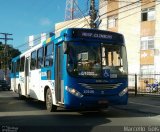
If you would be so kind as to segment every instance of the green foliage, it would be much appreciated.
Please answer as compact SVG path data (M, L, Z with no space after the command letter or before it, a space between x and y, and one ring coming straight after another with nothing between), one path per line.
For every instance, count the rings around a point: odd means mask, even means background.
M0 44L0 51L3 50L4 47L3 46L1 42Z
M21 52L17 49L16 49L9 45L5 45L1 43L0 44L0 69L4 69L5 66L7 66L10 70L11 66L11 59L21 54Z

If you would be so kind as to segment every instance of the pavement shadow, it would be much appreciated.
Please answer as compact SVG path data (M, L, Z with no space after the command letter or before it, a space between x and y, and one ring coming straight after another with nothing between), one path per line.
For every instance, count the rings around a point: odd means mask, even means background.
M90 131L94 132L96 131L100 132L104 131L105 126L101 126L101 125L110 123L111 121L105 117L103 116L95 116L91 117L86 116L76 113L60 113L62 114L58 114L40 115L32 115L22 116L24 115L18 116L13 116L1 117L0 120L0 126L12 127L17 128L19 132L36 132L34 131L43 132L65 132L92 132Z
M43 110L47 109L45 108L45 104L43 102L29 98L23 98L23 101L22 99L18 99L20 98L16 95L15 94L11 95L12 93L12 91L9 95L8 92L10 91L3 91L3 96L0 92L0 112L10 112L25 111L30 111Z
M70 110L66 110L62 108L57 108L59 109L55 112L47 112L45 106L43 102L32 99L27 99L21 100L16 96L6 96L4 92L3 97L0 93L0 129L3 129L2 131L6 131L4 129L9 129L13 127L14 129L18 129L19 132L30 132L34 131L45 132L51 132L49 131L59 132L63 131L70 132L102 132L100 131L114 132L114 128L110 127L107 127L107 124L109 124L112 122L109 118L133 118L138 117L155 116L159 114L153 112L151 113L144 111L145 107L139 107L135 105L137 104L131 104L123 106L114 106L110 107L106 110L96 111L84 111Z

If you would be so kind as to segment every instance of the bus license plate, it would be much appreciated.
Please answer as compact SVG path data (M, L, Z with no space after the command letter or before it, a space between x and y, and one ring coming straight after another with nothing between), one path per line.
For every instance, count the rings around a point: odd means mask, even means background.
M99 99L98 104L108 104L108 101L106 100L100 100Z

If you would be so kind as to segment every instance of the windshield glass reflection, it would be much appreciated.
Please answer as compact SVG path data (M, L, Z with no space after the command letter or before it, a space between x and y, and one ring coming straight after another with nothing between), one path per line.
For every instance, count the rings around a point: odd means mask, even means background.
M115 45L101 44L85 43L81 44L69 43L68 45L69 51L67 59L67 69L69 73L70 74L74 76L93 77L91 78L103 77L103 72L105 69L109 69L110 71L110 73L115 73L121 75L125 73L127 73L127 62L126 51L124 46Z

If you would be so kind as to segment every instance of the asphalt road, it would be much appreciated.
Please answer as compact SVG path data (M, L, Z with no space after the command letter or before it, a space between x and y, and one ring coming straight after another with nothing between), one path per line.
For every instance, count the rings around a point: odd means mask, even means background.
M50 113L46 111L44 103L36 100L27 99L23 100L19 100L17 95L11 91L0 91L0 131L5 132L19 132L42 131L46 132L50 131L59 132L63 131L68 132L114 132L132 132L137 131L135 132L141 131L160 132L160 97L150 96L141 96L133 97L135 96L130 97L128 105L122 106L114 106L100 112L94 111L76 111L60 109L60 108L55 112Z

